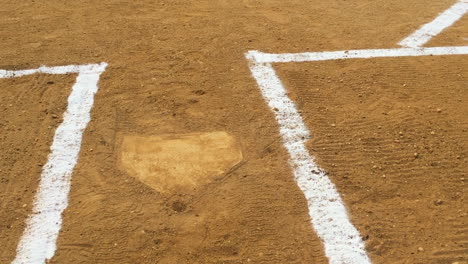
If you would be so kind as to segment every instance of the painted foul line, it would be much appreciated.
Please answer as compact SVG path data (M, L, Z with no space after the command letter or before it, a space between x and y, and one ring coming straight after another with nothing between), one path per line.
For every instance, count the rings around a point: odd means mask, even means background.
M413 33L409 36L398 43L400 46L413 48L422 46L444 30L452 25L461 18L468 12L468 0L461 0L442 13L435 19L429 23L424 25L419 29Z
M56 242L62 223L62 214L68 205L68 196L70 189L72 172L77 162L80 150L83 133L90 120L90 114L94 101L94 95L98 90L98 82L101 74L105 71L107 64L103 64L77 65L54 67L41 67L37 69L14 71L0 70L0 78L10 78L39 73L52 74L61 74L78 73L77 79L68 98L68 104L67 109L63 116L63 121L56 130L47 163L43 166L38 190L34 199L33 211L26 223L26 227L17 248L17 254L12 264L43 264L54 256L56 248Z
M330 60L422 56L460 55L468 54L468 46L461 47L409 48L385 49L353 50L326 52L315 52L280 54L273 54L251 51L246 54L252 74L259 86L265 100L274 113L279 126L284 145L290 155L289 162L292 168L296 182L303 192L308 203L309 213L312 224L317 234L322 241L330 264L370 264L371 262L366 252L364 243L358 231L351 222L343 202L336 188L322 169L317 165L307 149L305 144L310 137L310 133L294 103L289 97L285 88L273 68L272 63L302 62L325 61Z

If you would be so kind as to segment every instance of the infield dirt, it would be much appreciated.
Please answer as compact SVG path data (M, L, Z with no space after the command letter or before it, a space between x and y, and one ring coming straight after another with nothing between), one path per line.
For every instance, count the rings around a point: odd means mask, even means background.
M109 66L101 77L90 123L84 135L80 158L73 175L70 199L52 263L269 263L327 263L321 243L311 226L305 199L294 181L273 115L265 103L249 70L244 54L251 49L275 53L397 47L396 43L454 3L448 0L378 1L223 0L209 1L68 1L3 1L0 13L0 69L23 69L61 65L107 62ZM374 263L468 263L466 189L468 126L467 61L465 55L448 57L402 58L274 65L314 136L307 146L322 167L326 169L342 195L352 221L366 241L367 252ZM1 159L0 164L0 263L11 263L33 199L42 164L46 161L54 130L59 123L75 76L40 75L0 80ZM120 166L122 135L141 138L158 138L170 135L200 135L214 132L230 134L242 151L242 160L226 166L194 189L163 192L149 186ZM466 17L426 45L466 45L467 22Z

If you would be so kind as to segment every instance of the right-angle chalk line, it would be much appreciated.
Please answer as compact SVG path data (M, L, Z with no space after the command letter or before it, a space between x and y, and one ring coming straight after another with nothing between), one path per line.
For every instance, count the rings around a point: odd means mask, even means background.
M37 192L34 198L32 212L27 220L25 229L17 247L16 257L11 264L44 264L54 256L56 249L56 243L62 224L62 214L68 205L68 196L71 186L71 177L79 155L83 133L91 118L90 114L94 101L94 96L98 89L98 82L101 74L105 71L107 64L102 62L101 64L75 65L52 67L42 67L35 69L15 71L0 70L0 78L12 78L41 73L46 74L77 74L76 81L68 98L68 103L66 111L63 116L63 121L56 129L47 162L43 167Z
M468 46L419 48L426 42L459 19L466 11L466 0L459 2L444 12L432 22L427 24L407 38L398 44L408 47L407 48L385 49L350 50L323 52L315 52L276 54L264 53L257 51L251 51L246 54L251 72L257 83L266 102L273 112L278 123L284 146L290 155L289 162L292 168L296 182L303 192L308 203L308 207L312 225L318 236L321 239L330 264L370 264L371 262L365 250L365 245L358 231L353 225L350 220L343 202L336 188L324 171L320 169L307 149L305 143L310 137L310 133L294 103L289 97L287 91L273 68L272 63L305 62L350 59L359 59L395 57L456 55L468 55Z

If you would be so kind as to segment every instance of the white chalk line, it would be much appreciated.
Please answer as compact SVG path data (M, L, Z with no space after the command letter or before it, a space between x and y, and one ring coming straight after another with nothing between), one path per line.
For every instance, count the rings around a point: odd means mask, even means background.
M364 243L357 229L352 225L343 202L336 188L324 171L319 168L305 146L310 134L304 122L293 101L289 98L286 90L271 64L276 63L325 61L330 60L379 58L392 57L463 55L468 54L468 45L458 47L407 48L385 49L347 50L341 51L274 54L250 51L246 54L252 74L259 86L264 98L274 113L279 126L284 145L290 155L289 162L293 170L297 184L303 192L308 203L309 213L314 230L322 241L330 264L370 264L371 262L366 252Z
M58 74L81 73L93 73L101 71L102 67L106 68L105 67L105 63L99 64L75 65L60 66L50 67L42 66L38 68L34 69L22 70L0 70L0 78L11 78L40 73L49 74Z
M442 13L432 21L424 25L419 29L406 38L399 42L398 45L405 47L420 47L428 42L435 36L439 34L444 30L452 25L461 18L468 12L468 0L461 0Z
M335 51L315 52L293 53L287 53L277 54L265 53L257 51L249 51L247 54L248 58L253 59L258 63L276 63L299 62L328 61L326 60L355 59L381 58L386 57L400 57L423 56L457 55L463 55L468 54L468 46L462 46L456 47L441 47L419 48L406 48L384 49L374 49L352 50Z
M359 233L350 221L342 200L335 187L323 170L319 168L305 146L305 142L310 138L310 134L293 101L289 99L285 89L270 63L259 63L247 54L250 64L250 69L259 86L263 96L270 107L274 111L276 119L280 126L280 132L285 147L290 155L289 162L293 170L295 179L298 185L303 192L307 201L312 224L317 234L323 242L326 254L331 264L368 264L370 261L365 251L364 244Z
M56 130L48 159L42 170L39 186L33 204L33 211L26 222L26 226L17 248L17 254L12 264L43 264L54 256L56 248L56 242L62 223L62 214L68 205L68 196L70 189L72 172L77 162L80 150L83 133L90 120L90 112L94 102L94 95L98 90L98 82L101 74L105 71L107 64L103 64L77 65L54 67L41 67L37 69L13 71L0 70L0 78L10 78L39 73L54 74L78 73L76 81L69 96L67 109L63 116L63 121Z
M318 236L322 241L325 249L325 253L331 264L370 264L371 262L366 252L364 243L357 229L352 225L343 202L336 188L327 176L324 171L320 169L306 148L305 143L310 138L310 133L294 103L288 96L287 91L270 63L306 62L347 59L424 56L461 55L468 55L468 46L461 47L408 48L335 51L331 52L315 52L280 54L272 54L253 51L246 53L250 69L259 86L263 96L274 113L279 126L284 145L290 155L289 162L293 170L297 184L303 192L307 201L312 224Z

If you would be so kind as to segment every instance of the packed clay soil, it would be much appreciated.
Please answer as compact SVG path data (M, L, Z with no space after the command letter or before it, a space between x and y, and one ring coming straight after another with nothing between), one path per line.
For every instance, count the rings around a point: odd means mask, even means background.
M306 200L294 181L274 116L265 103L248 67L244 54L251 49L274 53L399 47L395 44L453 4L453 0L374 1L262 0L230 1L226 0L86 1L2 1L0 6L0 69L23 69L52 66L106 62L110 65L101 76L89 126L85 132L79 160L73 175L69 204L65 212L55 255L48 263L157 263L162 264L327 263L322 244L311 226ZM373 263L443 264L468 262L468 241L466 193L468 122L467 57L459 56L358 60L274 65L313 134L308 148L336 185L348 209L352 221L365 239L367 250ZM75 75L38 75L0 80L0 246L0 263L11 263L26 220L55 129L59 125ZM194 173L186 166L187 176L198 179L194 188L159 187L144 181L145 177L169 178L153 169L141 172L131 161L123 165L125 153L144 153L150 161L160 159L156 145L167 139L213 134L229 135L235 143L228 163L206 170L211 174ZM468 20L464 18L426 45L467 45ZM222 160L229 154L217 156L202 151L211 148L200 148L201 156ZM133 148L132 142L146 147Z
M277 65L277 71L305 118L306 124L312 128L314 135L308 146L311 151L336 184L346 203L353 221L365 239L368 251L376 263L384 263L399 256L406 256L414 263L449 263L466 260L467 215L465 178L468 168L466 161L468 122L465 117L468 113L466 84L468 80L467 60L459 57L422 57L418 58L403 58L356 60Z
M46 163L49 150L56 127L60 124L62 115L67 105L66 100L74 80L74 76L29 75L25 77L6 79L0 79L0 100L2 104L0 112L0 149L0 199L1 219L0 233L1 255L0 262L6 263L6 256L14 256L17 242L24 229L26 220L31 211L33 198L37 188L42 166Z

